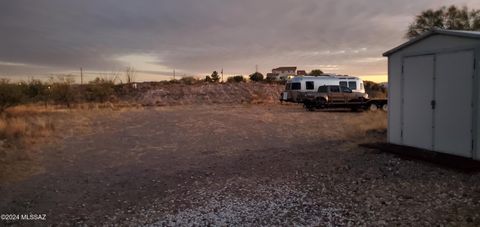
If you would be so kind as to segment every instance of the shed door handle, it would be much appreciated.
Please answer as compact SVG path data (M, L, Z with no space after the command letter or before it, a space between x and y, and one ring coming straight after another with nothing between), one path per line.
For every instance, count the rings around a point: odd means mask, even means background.
M436 105L436 101L434 99L433 101L432 99L431 104L432 109L435 109Z

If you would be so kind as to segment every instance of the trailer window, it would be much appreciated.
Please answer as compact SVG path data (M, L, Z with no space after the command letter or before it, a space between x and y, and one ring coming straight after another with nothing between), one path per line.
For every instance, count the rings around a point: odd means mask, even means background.
M314 90L314 82L312 81L307 81L306 84L306 90Z
M340 90L339 86L331 86L330 88L330 92L333 93L339 93L340 91Z
M301 90L301 83L291 83L291 90Z
M340 81L339 84L340 86L344 86L347 87L347 82L345 81Z
M349 82L348 83L348 88L353 89L351 90L356 90L357 89L357 85L356 81L351 81Z
M328 91L327 90L327 86L321 86L320 88L319 86L318 92L323 93L327 93Z

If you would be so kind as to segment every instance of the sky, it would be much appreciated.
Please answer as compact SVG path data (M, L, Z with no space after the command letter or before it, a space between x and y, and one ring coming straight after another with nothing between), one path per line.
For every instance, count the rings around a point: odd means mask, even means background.
M319 68L325 72L356 76L379 82L386 81L387 62L382 53L406 41L404 34L408 26L422 10L453 4L480 9L480 0L455 1L451 0L415 0L409 1L387 0L182 0L84 0L80 1L58 0L5 0L0 2L0 77L15 80L40 79L62 74L72 74L78 82L81 67L87 80L96 77L121 77L127 67L134 67L137 81L153 81L171 79L174 71L177 77L186 76L202 77L223 69L225 75L248 75L254 72L257 65L260 72L267 73L279 66L294 66L308 71Z

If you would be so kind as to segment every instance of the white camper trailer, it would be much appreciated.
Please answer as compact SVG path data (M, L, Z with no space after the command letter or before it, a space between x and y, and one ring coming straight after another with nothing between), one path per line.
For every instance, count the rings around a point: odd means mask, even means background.
M344 86L349 88L355 92L365 93L364 85L362 80L358 77L344 76L325 74L321 76L307 76L295 77L287 81L285 89L281 96L281 101L294 102L300 102L303 100L298 100L299 93L312 92L316 92L320 86L329 85L337 85Z

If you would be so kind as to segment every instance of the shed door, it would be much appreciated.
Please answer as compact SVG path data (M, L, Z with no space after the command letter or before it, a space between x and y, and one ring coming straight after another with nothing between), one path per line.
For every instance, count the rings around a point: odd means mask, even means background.
M472 50L452 53L439 54L436 57L435 88L435 97L436 105L434 113L434 150L437 151L467 157L472 157L472 87L473 83L472 79L474 67L473 62L474 54Z
M409 146L432 150L433 146L433 132L432 128L433 124L433 111L431 106L431 102L433 99L433 86L434 64L434 55L424 55L422 56L410 57L404 58L403 73L403 83L402 128L402 136L403 144Z

